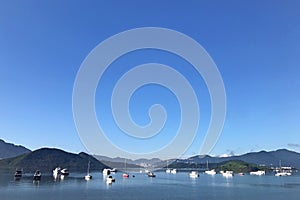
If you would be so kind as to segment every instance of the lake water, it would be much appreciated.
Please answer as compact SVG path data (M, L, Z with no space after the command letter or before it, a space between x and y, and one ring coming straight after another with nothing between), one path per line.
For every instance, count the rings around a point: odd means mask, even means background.
M93 179L89 181L84 180L84 174L71 174L63 180L55 181L52 176L43 175L42 180L38 183L33 183L31 175L24 175L21 180L15 181L13 175L6 173L0 173L0 200L41 200L45 200L92 199L102 200L103 199L126 199L130 200L135 199L173 199L171 200L182 199L196 200L203 199L208 200L212 199L225 200L257 200L261 199L265 200L269 199L276 200L300 200L300 173L289 177L276 177L271 175L261 176L252 176L248 175L242 176L237 175L231 178L226 178L219 174L212 176L201 173L199 178L193 179L189 177L188 173L180 172L176 174L167 174L164 172L157 172L155 178L148 178L145 174L131 173L129 179L122 179L122 173L112 174L117 181L111 185L107 185L101 173L92 173ZM134 179L131 175L135 175Z

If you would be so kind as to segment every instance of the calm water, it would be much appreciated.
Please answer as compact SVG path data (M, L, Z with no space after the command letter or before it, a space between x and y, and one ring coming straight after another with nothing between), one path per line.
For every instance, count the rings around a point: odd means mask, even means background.
M65 200L72 199L95 199L99 200L104 199L168 199L176 200L177 199L187 199L191 200L196 199L203 199L207 200L212 199L224 200L241 199L249 200L268 199L277 200L281 199L292 200L300 200L300 174L288 177L260 176L262 177L246 175L241 177L236 175L232 178L225 178L218 174L214 176L202 174L196 179L191 179L187 173L167 174L163 172L156 172L156 178L150 178L143 174L134 173L135 178L131 176L127 179L122 179L122 173L113 174L117 181L111 185L106 184L101 173L93 173L93 179L89 181L84 180L84 174L73 174L61 181L54 181L52 176L48 176L44 175L39 183L33 183L31 175L26 175L19 181L15 181L11 174L4 173L0 174L0 200L12 200L17 199L27 200L44 199L42 200L59 199Z

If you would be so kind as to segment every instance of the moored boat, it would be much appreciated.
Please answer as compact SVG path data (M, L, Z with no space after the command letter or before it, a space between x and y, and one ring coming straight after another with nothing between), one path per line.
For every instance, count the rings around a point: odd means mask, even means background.
M258 176L265 175L265 171L261 170L256 171L250 172L250 175L257 175Z
M148 177L156 177L156 176L153 172L149 172L147 173Z
M65 168L60 171L61 175L66 176L70 175L69 174L69 170L66 168Z
M34 174L33 179L35 181L40 181L41 179L41 173L38 169Z
M196 171L191 171L189 174L189 175L191 178L195 178L199 177L199 173Z

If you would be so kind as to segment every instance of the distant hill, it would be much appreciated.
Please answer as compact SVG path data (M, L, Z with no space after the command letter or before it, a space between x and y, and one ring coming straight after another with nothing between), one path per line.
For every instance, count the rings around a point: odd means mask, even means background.
M186 163L186 164L190 163L195 163L204 165L207 161L211 164L219 163L227 161L238 160L259 165L272 166L277 166L279 165L279 161L281 160L282 166L289 166L300 169L300 153L295 152L284 149L279 149L279 150L267 152L268 151L253 152L244 154L239 156L223 157L212 157L207 155L203 156L196 156L185 159L176 160L176 163Z
M18 156L17 157L4 159L0 161L0 168L8 168L12 169L19 168L23 168L24 172L32 172L38 169L45 173L52 173L52 170L58 166L62 168L67 168L71 171L82 172L86 171L87 167L88 161L90 161L90 170L92 171L96 170L100 172L102 169L107 167L107 166L88 154L84 153L75 154L66 152L58 149L47 148L43 148L35 151Z
M0 139L0 159L2 159L14 157L25 153L29 153L30 151L30 150L22 146L16 145L10 143L6 143L6 142Z

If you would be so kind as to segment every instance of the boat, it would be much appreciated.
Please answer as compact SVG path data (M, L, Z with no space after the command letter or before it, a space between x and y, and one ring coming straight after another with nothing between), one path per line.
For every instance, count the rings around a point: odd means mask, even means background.
M125 166L125 172L124 172L122 176L124 177L122 178L129 178L129 175L126 171L127 171L126 168L127 170L126 165L126 157L124 162Z
M189 174L189 175L191 178L195 178L199 177L199 173L196 171L191 171Z
M58 178L58 177L60 173L61 168L60 167L56 167L53 171L53 176L55 179Z
M107 184L111 184L116 181L115 180L112 176L111 176L109 176L106 178L106 182Z
M244 176L244 173L240 172L242 173L238 173L239 176Z
M216 173L215 169L211 169L213 170L206 170L205 173L209 175L215 175Z
M176 169L172 169L171 172L172 174L176 174L177 172L177 170Z
M16 180L22 179L21 178L23 173L23 170L17 169L16 170L14 176Z
M70 175L69 174L69 170L66 168L65 168L60 171L61 175L66 176Z
M41 173L38 169L34 174L33 179L35 181L40 181L41 179Z
M292 172L291 167L282 167L281 164L281 159L279 163L279 171L278 169L275 175L276 176L291 176L292 175L291 172L291 170Z
M216 173L215 169L213 169L209 170L208 163L208 159L207 161L207 171L206 169L205 173L211 175L215 175Z
M104 168L102 172L103 174L104 175L110 175L111 171L111 169L105 168L105 170Z
M156 176L153 172L149 172L147 173L148 177L156 177Z
M166 173L171 173L171 169L166 169Z
M225 172L221 174L225 177L233 177L233 171L225 171Z
M265 171L261 170L257 170L259 171L254 171L250 172L250 175L257 175L258 176L265 175Z
M117 173L117 169L115 168L114 168L109 171L112 173Z
M92 177L89 172L90 170L90 160L88 163L87 171L87 175L85 176L85 180L89 180L93 178Z

